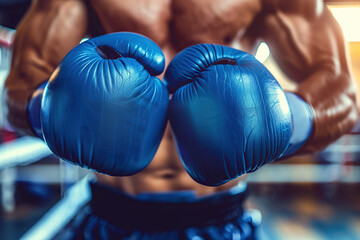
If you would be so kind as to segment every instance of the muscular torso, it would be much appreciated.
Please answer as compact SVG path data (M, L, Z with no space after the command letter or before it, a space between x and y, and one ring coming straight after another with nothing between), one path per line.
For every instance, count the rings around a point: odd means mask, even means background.
M122 31L136 32L144 35L152 39L162 48L166 58L167 65L177 52L190 45L201 43L213 43L225 45L235 45L243 50L250 52L254 50L256 43L251 35L249 28L260 10L260 2L256 0L216 0L212 1L204 0L128 0L124 1L104 0L90 0L90 6L95 13L92 20L99 22L103 33ZM236 184L237 180L216 188L203 186L193 181L183 168L176 149L170 126L168 125L160 146L153 160L145 170L131 177L111 177L98 174L99 181L113 185L131 193L162 191L172 191L190 189L194 190L199 194L208 194L215 191L226 189Z
M351 129L358 117L356 106L356 89L349 66L346 49L340 28L324 5L322 0L142 0L68 0L60 1L36 0L18 27L14 42L11 71L5 83L6 93L6 105L8 109L8 120L15 129L26 134L31 134L30 126L26 115L27 100L34 89L50 76L63 57L87 34L91 36L118 31L127 31L140 33L154 40L163 49L167 65L178 52L188 46L199 43L214 43L231 46L252 53L256 50L259 37L267 43L275 60L288 77L296 82L295 93L302 97L314 109L313 132L302 152L313 152L323 148ZM156 155L150 165L143 171L133 176L117 178L98 174L99 181L116 186L130 193L185 190L193 189L199 194L206 194L236 185L236 180L217 188L205 187L194 182L186 173L178 156L170 127L168 126Z

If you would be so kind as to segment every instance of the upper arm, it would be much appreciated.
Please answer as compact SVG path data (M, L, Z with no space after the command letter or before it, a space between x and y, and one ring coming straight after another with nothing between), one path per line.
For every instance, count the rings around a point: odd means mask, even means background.
M24 18L18 26L14 41L11 71L14 69L21 71L24 64L34 65L46 74L50 74L69 50L76 46L86 33L87 25L87 16L86 7L82 1L76 0L35 0Z
M262 17L262 32L258 34L266 41L274 58L280 67L289 78L297 83L296 93L304 99L314 110L313 133L303 151L312 152L321 149L352 129L358 117L356 97L356 85L350 69L350 65L343 35L340 27L326 7L322 5L322 1L312 0L262 0L266 3L272 3L266 6L266 11Z
M323 70L335 75L347 73L350 74L349 63L346 54L345 45L341 29L327 8L321 1L313 0L295 0L290 2L285 0L267 0L272 2L272 8L267 8L268 12L264 14L262 23L264 31L260 35L268 44L272 54L284 72L293 80L300 83L316 71Z
M84 1L80 0L34 0L30 8L18 26L13 45L13 52L10 72L5 82L6 98L6 104L8 108L8 119L14 128L23 132L27 132L28 127L26 121L26 103L33 89L37 87L40 83L48 79L53 71L70 49L76 46L85 35L87 30L87 10Z

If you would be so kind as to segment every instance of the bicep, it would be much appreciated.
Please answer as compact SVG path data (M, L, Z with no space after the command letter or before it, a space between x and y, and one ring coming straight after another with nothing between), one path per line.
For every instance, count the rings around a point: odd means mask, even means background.
M82 37L86 34L87 24L87 16L86 7L82 1L55 1L39 0L34 2L27 13L24 18L18 26L14 41L11 71L25 72L26 78L29 83L43 77L42 75L48 76L60 62L67 52L78 44Z
M311 14L311 17L304 14L291 12L287 13L280 10L264 18L264 28L263 37L269 46L272 54L275 59L284 72L293 80L299 83L304 81L316 71L327 71L335 75L342 74L345 72L349 73L349 66L346 54L345 45L341 30L337 23L333 18L326 6L321 13L317 15Z

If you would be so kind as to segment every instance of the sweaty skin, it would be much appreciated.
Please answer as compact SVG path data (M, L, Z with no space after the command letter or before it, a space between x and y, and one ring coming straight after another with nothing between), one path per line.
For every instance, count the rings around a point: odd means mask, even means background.
M351 129L358 116L356 105L356 88L352 76L341 30L322 1L310 0L177 0L126 0L122 1L108 0L34 0L30 9L18 27L15 39L11 70L6 82L6 101L8 109L8 120L16 130L25 134L32 134L26 119L26 103L33 90L41 83L48 79L65 54L78 44L83 37L119 31L127 31L140 33L154 40L163 50L168 64L179 51L191 45L201 43L213 43L236 47L253 54L261 41L267 42L274 57L282 69L297 85L296 92L313 107L315 115L313 126L314 130L312 135L300 152L313 152L323 148ZM174 139L169 124L152 163L143 171L131 177L113 177L97 174L99 181L115 186L133 194L144 192L171 191L193 189L200 195L226 189L236 184L238 180L234 180L220 187L207 187L194 182L187 174L182 166L176 150Z

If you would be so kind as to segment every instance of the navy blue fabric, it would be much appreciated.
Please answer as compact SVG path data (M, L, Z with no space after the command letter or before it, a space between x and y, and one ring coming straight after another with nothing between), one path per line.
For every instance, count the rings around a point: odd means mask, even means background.
M179 53L170 63L165 74L165 81L169 90L173 94L169 107L169 117L184 167L193 179L202 184L209 185L220 185L245 173L254 171L263 165L279 158L289 144L291 133L291 118L290 109L284 93L279 84L268 70L250 54L225 46L209 44L200 44L188 48Z
M166 117L169 95L165 84L155 76L164 71L165 59L161 49L151 40L138 34L122 32L105 35L88 40L71 50L62 61L50 79L45 89L41 109L41 120L44 139L54 154L69 162L95 171L112 175L131 175L143 169L150 163L160 143L166 124Z
M55 239L131 239L200 239L242 239L251 240L256 238L256 226L251 217L244 213L243 208L243 201L247 193L229 194L219 194L191 201L181 202L174 202L176 195L172 194L167 196L163 195L161 200L140 199L99 184L92 184L91 187L93 197L89 204L82 209L74 220L63 230L57 235ZM178 197L182 197L183 193L178 193Z

